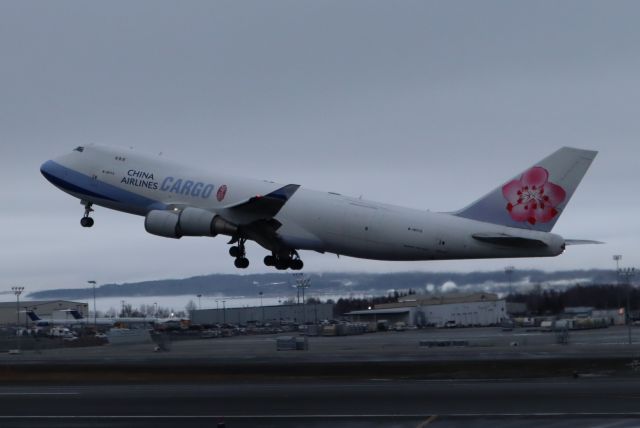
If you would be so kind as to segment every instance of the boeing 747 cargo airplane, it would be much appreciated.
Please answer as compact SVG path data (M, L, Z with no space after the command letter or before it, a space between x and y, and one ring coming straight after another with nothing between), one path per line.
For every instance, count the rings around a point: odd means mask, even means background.
M298 250L307 250L376 260L430 260L558 256L568 244L591 243L596 241L568 240L550 232L598 152L565 147L561 148L458 212L438 213L390 205L341 195L337 193L310 190L295 184L286 185L225 175L214 171L199 171L167 161L158 156L146 156L132 150L90 145L77 147L70 153L44 163L40 171L52 184L80 200L86 209L80 223L84 228L93 226L93 204L145 217L145 228L148 233L170 238L226 235L231 237L229 253L234 259L236 268L247 268L249 264L245 248L246 240L253 240L270 252L264 259L265 265L284 269L300 270L303 266Z

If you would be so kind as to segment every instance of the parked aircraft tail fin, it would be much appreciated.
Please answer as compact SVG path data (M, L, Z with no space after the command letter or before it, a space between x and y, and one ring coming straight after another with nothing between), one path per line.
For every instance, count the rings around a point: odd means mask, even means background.
M80 320L84 319L83 315L77 310L73 309L68 310L68 311L72 316L75 320Z
M27 310L26 313L30 320L33 322L41 321L41 318L32 310Z
M490 223L525 229L547 232L551 231L598 152L567 147L563 147L470 205L453 214L457 216Z

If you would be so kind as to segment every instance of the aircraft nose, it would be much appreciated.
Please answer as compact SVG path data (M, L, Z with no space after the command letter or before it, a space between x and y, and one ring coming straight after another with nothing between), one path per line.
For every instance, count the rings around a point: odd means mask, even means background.
M50 182L55 185L59 180L63 178L64 174L65 173L61 173L60 166L52 160L48 160L41 165L40 170L41 174Z
M50 181L50 177L52 177L52 165L53 161L49 160L45 162L40 166L40 171L42 175Z

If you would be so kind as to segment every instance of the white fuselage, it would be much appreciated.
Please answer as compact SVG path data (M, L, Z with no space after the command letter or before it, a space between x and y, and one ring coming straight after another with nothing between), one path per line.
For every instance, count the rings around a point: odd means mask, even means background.
M564 250L564 240L556 234L503 226L464 218L445 213L435 213L385 204L336 194L306 189L301 187L286 203L274 218L283 225L276 231L282 241L291 248L333 253L361 258L384 260L427 260L555 256ZM265 195L279 188L282 184L223 175L214 171L199 172L157 157L144 156L132 151L88 145L81 153L76 151L46 163L42 167L43 174L54 184L73 196L103 206L132 214L145 215L152 210L189 206L221 213L226 207L237 204L257 195ZM473 239L472 234L503 234L542 241L547 245L536 248L505 246Z

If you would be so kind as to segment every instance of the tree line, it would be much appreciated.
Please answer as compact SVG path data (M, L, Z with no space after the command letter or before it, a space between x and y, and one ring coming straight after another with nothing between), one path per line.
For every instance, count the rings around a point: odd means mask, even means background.
M544 289L539 285L534 286L532 290L526 293L520 293L512 294L507 297L508 302L526 303L528 312L536 315L555 314L563 312L565 308L578 306L593 307L597 309L614 309L626 307L628 298L630 311L637 311L640 307L640 290L629 285L621 285L604 284L600 285L576 285L563 290Z

